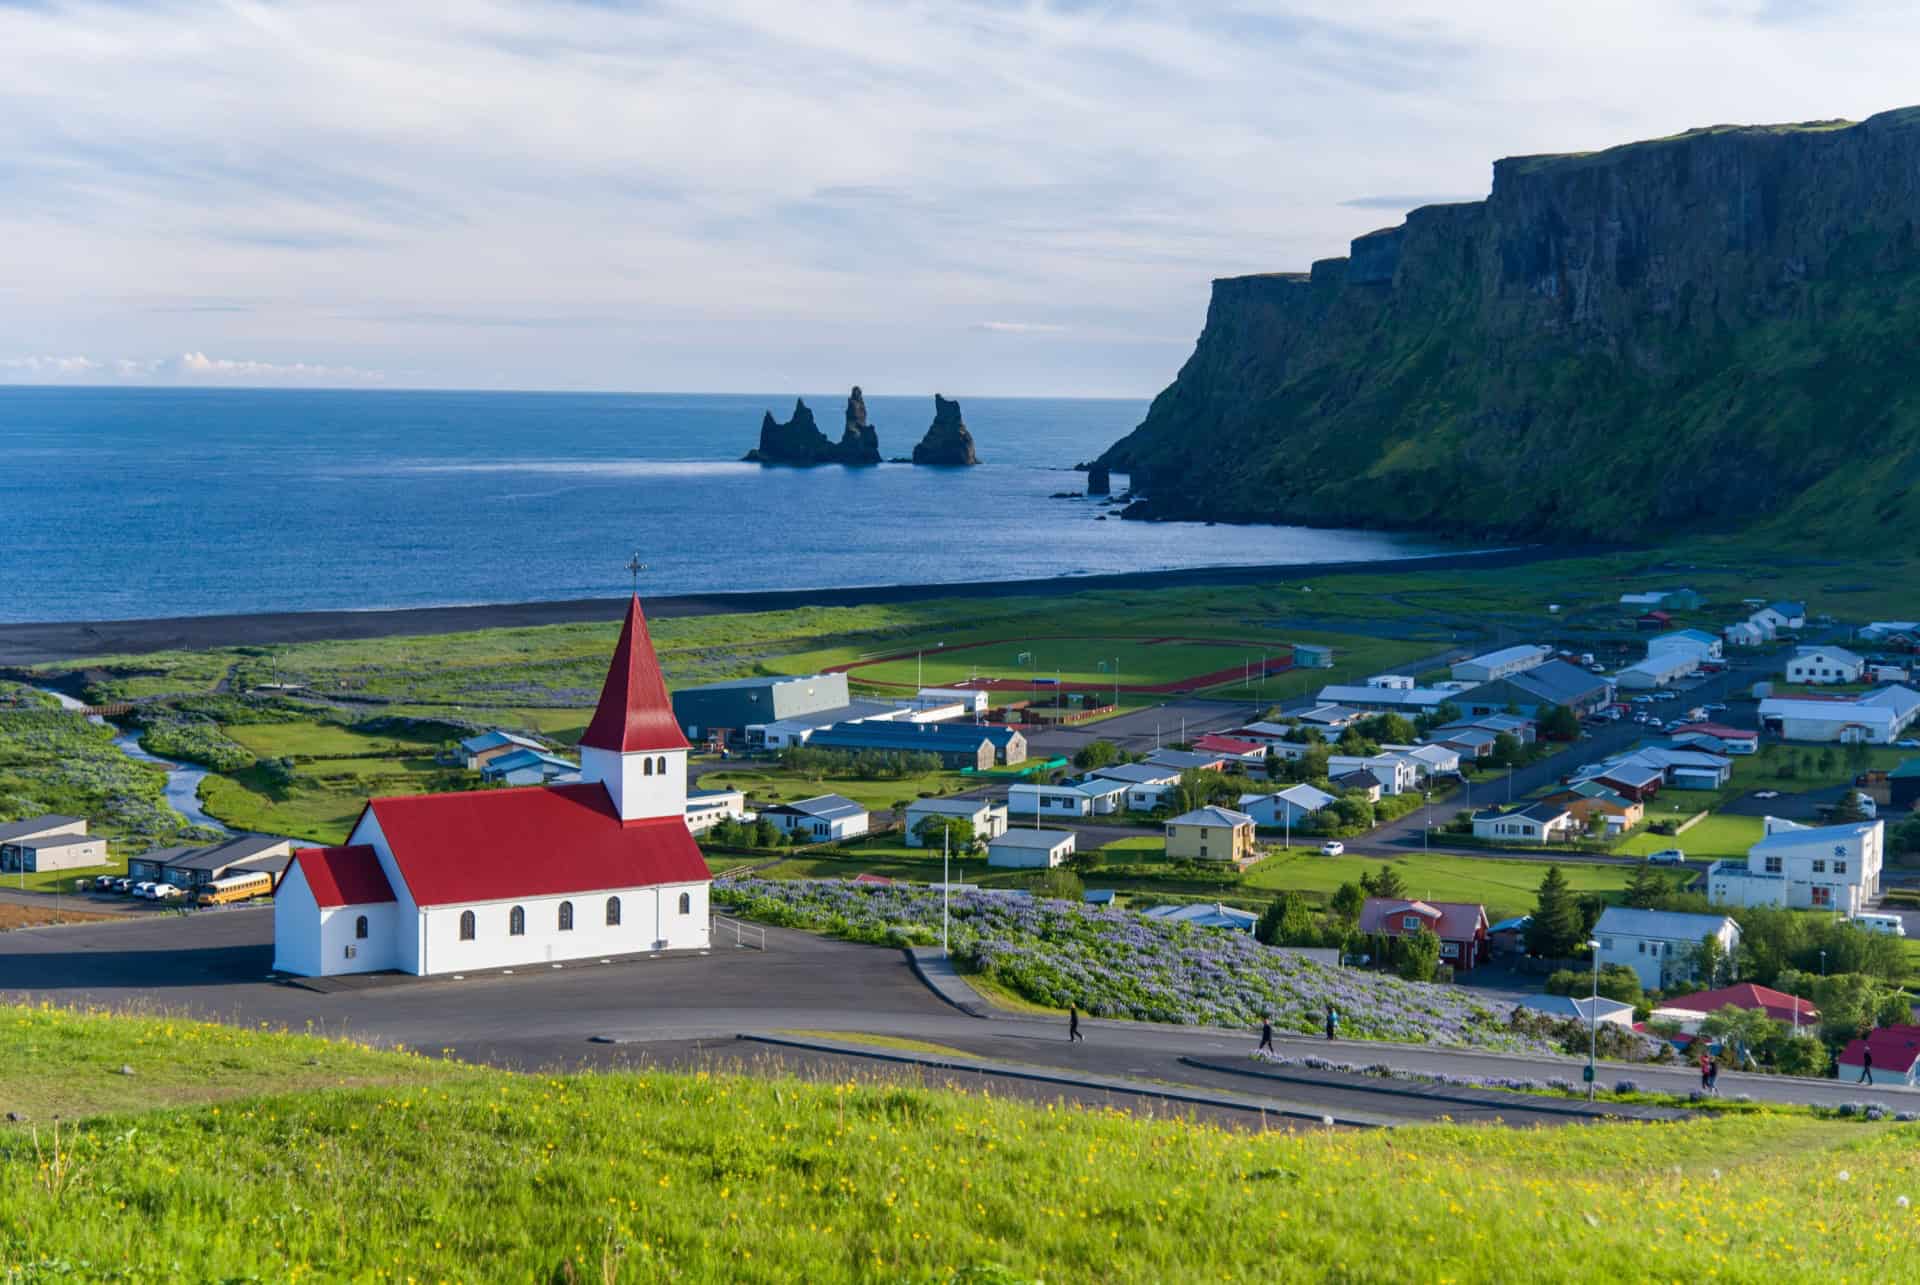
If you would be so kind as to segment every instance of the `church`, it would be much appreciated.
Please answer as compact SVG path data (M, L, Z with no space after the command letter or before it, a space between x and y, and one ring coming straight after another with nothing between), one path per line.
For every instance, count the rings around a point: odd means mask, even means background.
M709 872L685 820L688 744L676 722L637 594L632 600L595 712L582 738L580 783L370 799L343 846L296 850L274 895L275 970L306 977L393 970L425 976L709 946Z

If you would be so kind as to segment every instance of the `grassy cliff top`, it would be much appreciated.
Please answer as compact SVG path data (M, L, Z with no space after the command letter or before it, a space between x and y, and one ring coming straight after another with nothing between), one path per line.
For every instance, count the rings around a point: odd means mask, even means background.
M1832 133L1853 128L1861 122L1838 118L1830 120L1756 125L1720 124L1693 128L1665 136L1621 144L1597 151L1533 154L1502 158L1495 165L1514 173L1532 173L1551 168L1613 163L1643 151L1707 137L1731 135L1771 136Z

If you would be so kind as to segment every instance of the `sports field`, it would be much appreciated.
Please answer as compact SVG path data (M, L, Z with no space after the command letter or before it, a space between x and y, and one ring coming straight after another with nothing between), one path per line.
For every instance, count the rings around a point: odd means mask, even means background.
M837 665L864 684L899 687L968 685L993 691L1058 686L1078 690L1135 692L1188 690L1241 681L1247 674L1278 673L1290 666L1292 650L1283 644L1171 636L1043 636L967 643L921 651L895 652Z

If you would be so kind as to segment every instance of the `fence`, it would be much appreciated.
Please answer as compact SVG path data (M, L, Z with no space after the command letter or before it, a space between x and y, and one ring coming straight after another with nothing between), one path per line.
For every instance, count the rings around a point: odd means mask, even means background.
M719 945L729 944L725 937L730 933L732 939L730 944L736 948L766 951L765 931L762 927L746 923L730 916L714 915L711 922L710 937L712 944Z

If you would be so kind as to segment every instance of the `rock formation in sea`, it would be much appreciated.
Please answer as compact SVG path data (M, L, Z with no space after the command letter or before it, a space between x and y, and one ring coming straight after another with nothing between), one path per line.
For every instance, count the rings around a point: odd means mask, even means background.
M769 412L763 415L759 446L744 457L745 461L767 464L806 466L825 464L870 465L880 463L877 431L867 423L864 402L859 388L855 386L848 401L845 430L839 443L834 443L819 430L813 412L801 399L797 399L792 417L785 423L777 422Z
M948 466L968 466L978 464L971 435L962 421L959 403L935 394L935 417L927 433L914 449L912 458L915 465Z
M1110 467L1103 462L1095 462L1088 467L1086 493L1089 497L1111 495Z

